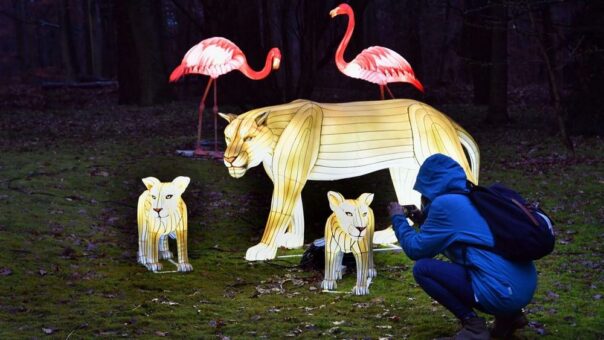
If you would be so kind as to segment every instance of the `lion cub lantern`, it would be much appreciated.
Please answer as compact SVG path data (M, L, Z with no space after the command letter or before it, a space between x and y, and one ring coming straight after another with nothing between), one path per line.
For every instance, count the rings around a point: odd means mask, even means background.
M334 290L338 287L335 281L342 278L342 262L344 253L351 253L355 256L357 271L357 280L352 292L356 295L369 295L368 278L372 278L377 275L374 264L372 249L372 241L374 230L374 218L373 211L369 206L373 199L374 195L370 193L364 193L355 200L345 198L339 193L330 191L327 196L333 213L327 220L325 228L325 276L321 286L324 290Z
M173 254L169 251L168 236L176 238L178 257L177 271L188 272L194 270L188 260L187 243L187 208L181 196L190 182L190 178L181 176L168 183L162 183L157 178L149 177L141 179L147 188L139 197L137 214L139 239L138 262L144 265L151 271L158 271L163 268L158 259L173 259Z

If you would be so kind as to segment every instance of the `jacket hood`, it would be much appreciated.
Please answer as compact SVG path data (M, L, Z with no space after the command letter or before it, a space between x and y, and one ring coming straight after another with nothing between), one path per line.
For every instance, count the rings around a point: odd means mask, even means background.
M420 168L414 187L414 189L432 201L439 196L454 191L468 191L466 184L467 178L465 173L461 166L453 159L443 154L434 154L426 159Z

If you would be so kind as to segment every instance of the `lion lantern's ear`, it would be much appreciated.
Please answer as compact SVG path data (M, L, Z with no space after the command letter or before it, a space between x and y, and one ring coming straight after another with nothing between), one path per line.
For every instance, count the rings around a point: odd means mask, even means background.
M176 177L172 182L180 191L181 193L185 191L190 182L190 178L188 177L182 176L178 176L180 177Z
M157 178L153 177L146 177L148 178L143 178L142 181L148 190L150 190L152 187L160 184L160 182Z
M331 210L335 212L339 207L340 205L345 199L340 193L332 191L328 191L327 195Z
M257 115L255 119L256 123L258 126L263 125L265 125L266 121L268 117L269 113L268 111L264 111Z
M229 123L236 119L237 117L237 115L230 113L222 113L218 112L218 115L224 119Z
M363 193L356 199L359 201L363 202L368 206L371 204L374 198L374 194L372 193Z

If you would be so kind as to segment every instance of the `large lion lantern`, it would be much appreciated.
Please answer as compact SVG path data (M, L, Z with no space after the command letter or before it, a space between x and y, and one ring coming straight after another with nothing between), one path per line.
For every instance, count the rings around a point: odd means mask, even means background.
M454 158L464 169L470 181L477 183L479 166L479 150L473 138L449 117L426 104L412 100L394 100L325 104L304 100L252 110L238 116L231 114L219 114L229 122L224 132L227 146L224 156L224 162L231 176L237 178L242 177L248 169L263 164L264 168L274 185L270 211L261 242L247 250L246 259L250 261L274 259L278 247L297 248L302 246L304 241L304 222L301 192L307 180L336 180L355 177L388 168L390 173L399 203L419 205L420 195L412 189L419 167L427 157L438 152ZM375 232L374 243L390 243L396 241L391 229Z

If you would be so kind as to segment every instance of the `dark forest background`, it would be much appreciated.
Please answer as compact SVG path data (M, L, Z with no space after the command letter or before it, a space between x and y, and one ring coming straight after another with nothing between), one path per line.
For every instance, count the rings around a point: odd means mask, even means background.
M241 48L253 68L261 68L270 47L280 47L283 57L280 70L261 81L252 81L235 71L219 78L219 104L231 104L246 108L286 102L300 97L321 101L342 101L378 99L377 85L346 77L337 70L334 60L335 51L344 33L347 19L341 16L331 19L327 13L342 1L290 0L126 0L0 0L0 100L4 106L19 105L16 99L28 93L56 88L112 88L119 103L147 105L173 100L200 97L207 77L189 76L176 84L168 84L168 75L180 62L187 50L201 40L214 36L225 36ZM367 46L380 45L396 50L409 61L426 90L423 95L407 83L390 86L397 97L415 98L433 105L441 103L465 103L484 106L488 123L508 122L514 109L528 109L543 113L543 127L559 134L566 140L573 134L604 134L604 97L601 87L604 77L604 1L596 1L414 0L349 0L356 13L357 25L346 55L348 61Z

